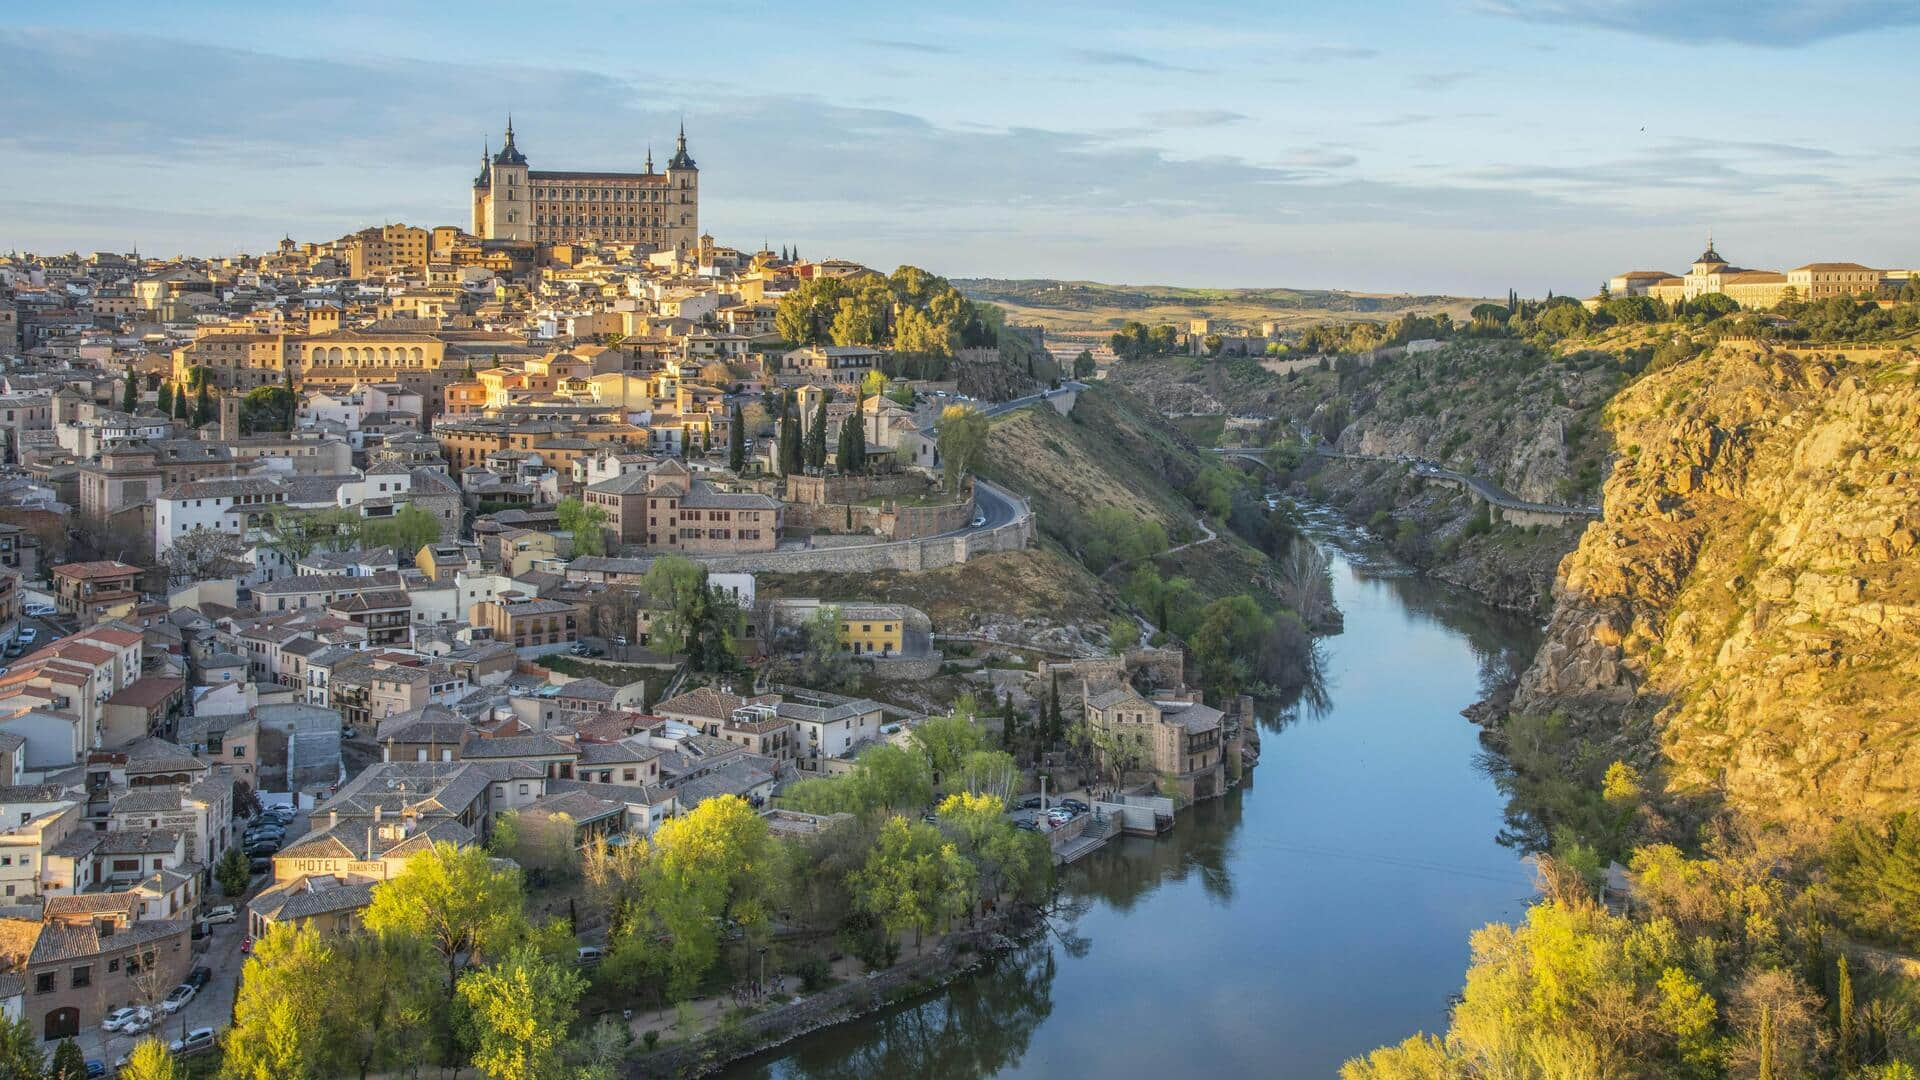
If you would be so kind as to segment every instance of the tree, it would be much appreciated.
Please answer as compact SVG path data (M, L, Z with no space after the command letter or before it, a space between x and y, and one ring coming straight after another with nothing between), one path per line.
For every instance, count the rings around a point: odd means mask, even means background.
M823 391L820 395L813 419L806 432L805 451L805 466L814 469L821 469L825 467L826 459L826 440L828 424L828 403L831 392Z
M970 908L976 894L974 869L958 848L933 827L895 815L885 822L864 866L853 875L853 889L863 909L878 919L890 935L913 929L918 950L926 932L947 923Z
M606 509L598 504L587 504L577 497L569 497L560 500L555 509L558 527L572 534L574 555L603 555L606 549L603 527L608 517Z
M784 880L782 851L763 818L741 799L730 795L703 800L687 813L664 822L656 832L621 900L608 972L629 979L662 976L670 996L686 997L719 958L722 932L731 925L746 937L763 931L778 903Z
M86 1080L87 1074L84 1054L72 1038L61 1039L56 1047L47 1071L47 1080Z
M1847 957L1843 954L1837 960L1836 1020L1836 1062L1840 1075L1845 1076L1851 1073L1856 1063L1856 1016L1852 981Z
M852 414L844 421L840 432L835 454L835 461L838 468L843 473L857 474L865 472L866 448L864 417L864 393L862 393Z
M729 600L716 595L709 585L707 568L683 556L669 555L655 560L643 579L642 587L654 603L666 609L653 623L653 638L658 651L686 656L689 667L696 671L730 671L739 665L733 635L739 612Z
M351 994L335 995L329 1015L327 1046L334 1072L356 1069L363 1080L375 1067L401 1072L405 1066L424 1063L432 1037L449 1035L446 1000L442 994L436 956L421 939L406 935L380 935L359 933L340 938L334 951L335 985L351 988Z
M289 509L282 505L275 505L271 510L263 538L268 547L292 564L304 559L317 550L327 551L342 550L359 546L358 542L367 522L355 509L339 509L304 511Z
M729 468L738 475L744 468L746 459L745 448L745 425L740 402L736 400L731 404L729 431L728 460Z
M214 421L215 415L211 397L209 381L203 379L198 386L193 426L198 427L204 426Z
M860 382L858 389L858 395L860 399L878 396L886 392L888 381L886 374L878 369L874 369L867 372Z
M1076 379L1085 379L1093 377L1097 372L1097 366L1094 358L1090 350L1083 349L1076 356L1073 362L1072 373Z
M24 1017L14 1019L0 1018L0 1080L38 1080L46 1064L40 1038L34 1033L31 1026Z
M799 424L796 407L790 398L782 398L779 422L778 448L779 468L783 475L796 475L804 471Z
M1828 867L1845 914L1856 925L1873 927L1903 943L1920 942L1920 814L1899 812L1882 821L1855 821L1837 830L1829 852Z
M363 519L354 530L359 547L373 547L390 546L403 555L410 555L426 545L438 541L441 535L441 522L429 511L415 505L404 505L393 515L383 518Z
M944 409L937 424L937 448L943 464L943 475L949 491L960 491L966 478L976 466L985 447L988 425L986 416L969 405L950 405Z
M1139 624L1131 618L1117 617L1110 621L1109 632L1109 647L1115 655L1123 656L1138 644L1140 633Z
M116 1075L116 1080L176 1080L179 1076L177 1066L165 1043L152 1035L140 1040L128 1055L127 1063Z
M221 887L223 894L229 897L239 896L244 893L251 881L252 876L247 859L238 846L228 848L216 864L215 877Z
M375 887L362 921L371 932L409 934L421 938L442 957L446 970L446 990L451 993L464 956L470 964L475 954L497 949L521 935L525 927L518 873L494 868L484 847L459 847L449 842L436 842L431 848L412 857L400 873Z
M220 577L236 576L234 565L241 560L247 546L241 537L204 526L196 526L187 532L173 538L164 555L164 563L168 569L170 584L180 584Z
M941 803L937 812L941 827L975 868L977 896L990 901L1009 891L1030 902L1042 899L1051 883L1052 855L1046 840L1036 833L1028 833L1016 828L1005 812L1006 804L1000 796L989 794L955 793Z
M284 386L262 386L249 391L241 400L241 427L244 432L285 431L292 429L298 406L297 398L292 390Z
M270 1080L282 1077L314 1077L320 1074L327 1039L324 1024L339 986L333 946L309 926L279 924L258 941L246 964L234 1007L234 1023L226 1039L222 1075L237 1080Z
M173 416L173 389L170 381L162 381L157 390L157 407L162 414L169 416Z
M130 365L125 371L123 385L122 403L121 407L124 412L132 413L138 408L138 392L133 369Z
M984 748L984 737L974 720L974 704L969 695L948 715L931 717L912 729L910 740L926 760L936 783L956 773L967 755Z
M494 966L470 971L459 980L458 990L474 1039L473 1063L482 1073L497 1080L556 1080L566 1075L563 1053L575 1005L587 986L585 978L530 946L520 946Z

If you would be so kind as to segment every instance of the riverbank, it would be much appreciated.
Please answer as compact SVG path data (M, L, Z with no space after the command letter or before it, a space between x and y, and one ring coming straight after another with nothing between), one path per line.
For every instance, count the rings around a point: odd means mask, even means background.
M719 1071L731 1080L803 1080L854 1075L933 1075L971 1080L988 1077L1224 1075L1331 1076L1345 1059L1410 1030L1440 1028L1467 961L1466 937L1481 924L1516 917L1532 892L1530 871L1515 852L1499 844L1506 802L1481 766L1478 732L1457 713L1480 698L1483 679L1525 661L1537 643L1538 627L1419 574L1329 511L1315 511L1307 526L1331 557L1346 633L1325 640L1325 689L1308 700L1268 704L1257 717L1264 743L1260 768L1226 795L1185 808L1171 831L1157 838L1123 836L1064 871L1047 930L921 995L788 1040Z

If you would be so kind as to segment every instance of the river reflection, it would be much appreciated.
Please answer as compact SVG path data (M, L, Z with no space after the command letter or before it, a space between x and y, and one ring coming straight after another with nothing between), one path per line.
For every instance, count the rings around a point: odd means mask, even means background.
M1359 538L1323 524L1316 534L1328 551L1345 632L1324 642L1324 684L1318 702L1274 703L1263 717L1263 755L1248 785L1186 811L1168 837L1124 839L1065 872L1053 930L987 971L925 1002L814 1036L729 1072L736 1077L1329 1076L1348 1057L1421 1029L1438 1030L1467 963L1467 934L1485 922L1518 916L1531 892L1527 869L1498 841L1504 801L1477 762L1477 729L1458 714L1480 696L1483 677L1519 662L1537 644L1536 628L1403 570Z

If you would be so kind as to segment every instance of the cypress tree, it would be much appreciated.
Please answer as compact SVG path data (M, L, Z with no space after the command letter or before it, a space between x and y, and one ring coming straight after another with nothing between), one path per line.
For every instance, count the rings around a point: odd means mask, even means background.
M214 418L214 414L208 382L203 380L200 384L197 396L195 418L194 423L196 427L205 425L212 422Z
M820 397L812 423L807 434L806 462L808 466L817 469L824 468L826 461L827 408L830 392L823 392Z
M745 465L745 451L742 412L737 399L732 405L730 416L729 449L729 466L735 473L739 473Z
M783 398L779 440L779 452L780 468L783 474L797 474L803 471L800 443L797 420L791 400Z
M125 373L122 402L122 411L131 413L136 409L138 402L138 396L133 368L128 367Z
M173 413L173 397L172 386L170 382L162 381L158 389L157 396L157 405L160 411L170 417Z
M1763 1002L1760 1009L1759 1022L1759 1047L1758 1080L1779 1080L1775 1059L1775 1033L1771 1015L1770 1004Z
M1855 1065L1855 1044L1856 1040L1854 994L1847 957L1843 954L1838 958L1836 1004L1838 1013L1836 1055L1839 1074L1843 1076L1851 1075Z

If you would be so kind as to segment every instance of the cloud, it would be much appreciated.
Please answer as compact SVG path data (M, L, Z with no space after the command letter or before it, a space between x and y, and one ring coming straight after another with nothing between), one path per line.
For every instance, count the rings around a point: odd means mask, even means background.
M1282 164L1299 168L1316 169L1331 169L1344 168L1356 164L1359 160L1357 156L1349 152L1327 148L1319 149L1300 149L1284 154L1279 158Z
M1799 47L1846 35L1920 23L1920 4L1912 0L1702 0L1676 5L1655 0L1482 0L1484 11L1537 23L1592 26L1686 44L1732 43L1779 48Z
M1193 73L1196 69L1177 65L1141 54L1105 49L1075 49L1071 54L1085 63L1097 66L1120 67L1171 73Z
M865 38L860 43L871 48L924 55L949 55L958 51L951 46L918 41L891 39Z
M1792 168L1792 164L1826 160L1839 155L1816 148L1771 143L1688 139L1665 139L1639 152L1615 158L1581 163L1531 163L1494 165L1470 173L1477 179L1506 183L1549 184L1566 190L1583 189L1737 192L1740 196L1777 195L1786 190L1837 190L1847 186L1829 169Z
M1374 48L1348 45L1330 44L1323 44L1301 48L1292 53L1292 58L1299 62L1312 63L1348 60L1359 60L1370 59L1380 56L1379 50Z
M1241 122L1250 118L1246 115L1232 110L1203 108L1165 110L1148 113L1145 118L1153 125L1164 128L1198 128L1223 126Z
M1414 75L1407 78L1408 85L1416 89L1437 90L1449 88L1477 76L1478 72L1468 71L1449 71Z

